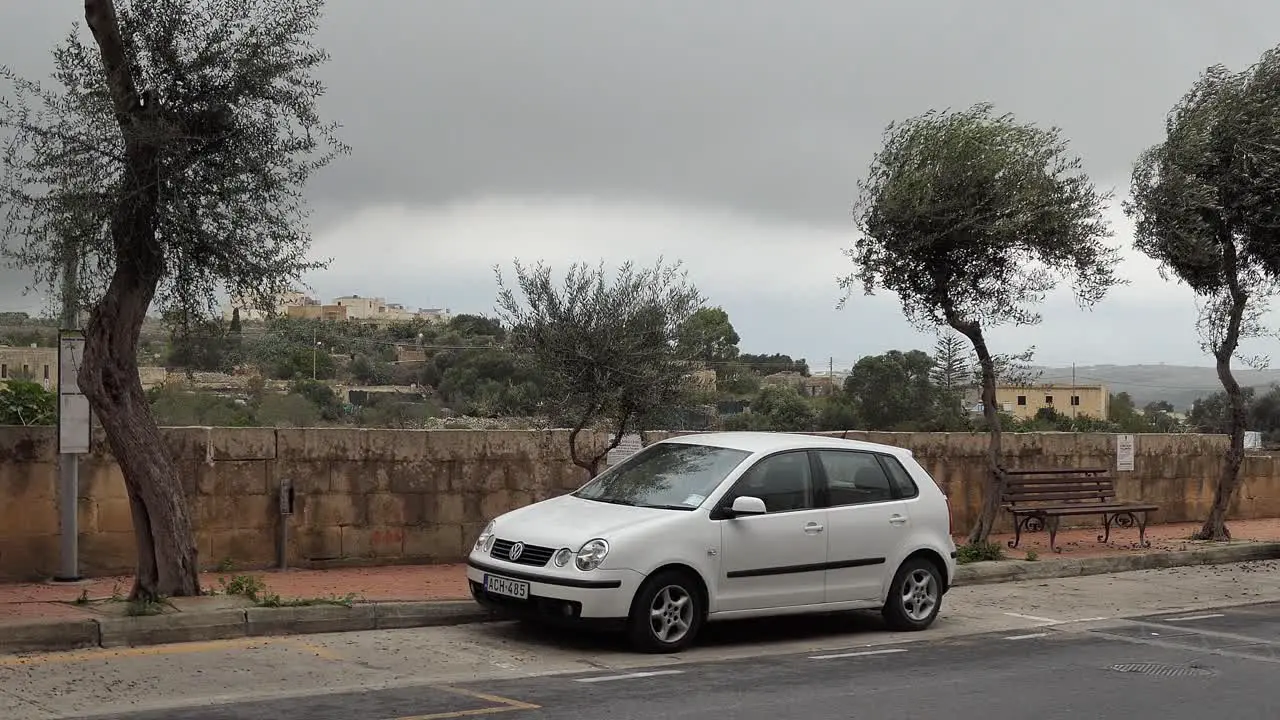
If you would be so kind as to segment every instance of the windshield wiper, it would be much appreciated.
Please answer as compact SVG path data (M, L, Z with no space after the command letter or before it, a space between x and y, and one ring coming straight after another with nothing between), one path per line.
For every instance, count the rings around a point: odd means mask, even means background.
M638 507L657 509L678 510L690 511L696 509L692 506L686 505L646 504L642 504Z
M632 502L615 498L596 497L578 496L586 499L604 503L626 506L635 506L636 504Z

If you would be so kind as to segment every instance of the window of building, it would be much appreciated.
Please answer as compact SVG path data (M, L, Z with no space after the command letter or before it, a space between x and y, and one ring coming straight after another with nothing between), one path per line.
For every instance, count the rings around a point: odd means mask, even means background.
M7 364L0 364L0 379L6 379L8 376L8 368Z
M28 364L22 364L22 373L24 377L30 377L30 368Z
M1072 406L1080 406L1080 396L1076 395L1072 395L1070 400Z
M1016 397L1016 402L1018 406L1027 406L1027 399L1025 395L1020 395Z
M1045 398L1045 404L1048 405L1053 405L1054 401L1054 397L1051 395L1046 395Z
M47 380L50 379L50 366L46 364L43 367L43 379Z

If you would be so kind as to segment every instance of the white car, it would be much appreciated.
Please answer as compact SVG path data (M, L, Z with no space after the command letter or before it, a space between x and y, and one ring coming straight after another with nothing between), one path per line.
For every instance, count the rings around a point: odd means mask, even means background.
M509 618L562 620L625 629L638 650L674 653L690 645L705 621L779 615L879 608L892 630L923 630L933 623L954 577L956 552L946 497L908 449L811 435L744 432L689 435L654 443L596 477L575 492L520 508L497 517L482 531L469 555L467 575L475 601Z

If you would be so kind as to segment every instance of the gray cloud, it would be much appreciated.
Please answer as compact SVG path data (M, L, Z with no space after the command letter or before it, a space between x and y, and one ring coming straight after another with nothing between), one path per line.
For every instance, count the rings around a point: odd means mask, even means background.
M430 213L450 204L505 197L554 204L566 197L725 211L773 232L770 249L745 259L728 236L685 239L685 246L721 261L701 266L699 281L716 288L751 348L850 359L891 346L928 343L905 327L891 298L834 315L836 264L798 275L786 257L835 250L830 244L850 240L849 203L888 122L928 110L989 100L1029 121L1061 126L1099 183L1124 190L1134 156L1160 137L1164 115L1205 66L1219 62L1241 69L1276 41L1280 4L1264 0L1211 4L1196 0L1083 0L1069 4L1009 0L862 2L843 0L541 0L533 4L467 0L332 0L319 41L332 52L325 112L342 123L355 153L319 176L311 189L318 231L341 226L363 254L387 259L383 271L358 274L349 258L313 281L323 293L385 294L410 303L483 311L493 306L489 256L466 263L412 262L426 251L466 256L473 226L456 223L436 234L410 232L425 221L409 216L397 232L344 223L361 209L394 204ZM1202 362L1190 323L1195 308L1187 291L1160 283L1141 268L1143 293L1119 297L1088 316L1055 299L1040 330L999 332L1011 351L1035 343L1049 360ZM48 1L0 4L0 60L31 76L46 71L50 45L81 19L79 2ZM644 241L601 236L574 258L618 261L637 254ZM543 225L510 246L508 255L570 257L546 248L563 225ZM747 289L734 279L746 264L771 261L776 278ZM11 304L19 283L0 273L0 303ZM1090 327L1085 342L1065 327Z

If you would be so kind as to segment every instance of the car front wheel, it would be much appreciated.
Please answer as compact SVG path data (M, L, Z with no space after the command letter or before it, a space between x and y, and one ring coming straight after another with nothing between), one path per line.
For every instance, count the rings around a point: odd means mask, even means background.
M680 652L692 643L703 622L704 610L698 584L686 573L675 571L664 571L649 578L638 593L633 603L629 623L629 635L633 646L642 652L661 653Z
M883 613L884 618L891 629L897 631L918 631L926 629L934 622L940 610L942 593L942 583L940 575L934 564L922 558L913 558L902 565L893 579Z

